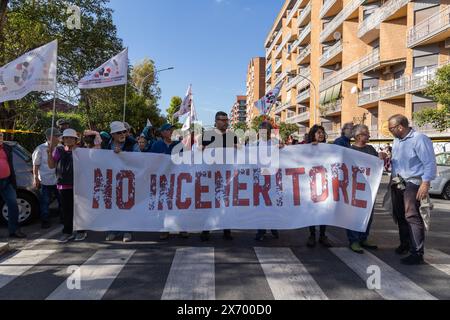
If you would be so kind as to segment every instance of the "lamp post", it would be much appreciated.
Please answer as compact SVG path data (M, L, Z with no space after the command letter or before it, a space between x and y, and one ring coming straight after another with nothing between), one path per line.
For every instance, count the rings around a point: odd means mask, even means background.
M161 69L154 72L154 74L152 74L152 73L144 77L142 81L141 80L141 85L139 89L139 92L142 96L143 94L143 89L145 81L151 76L153 75L155 76L159 73L165 71L172 70L176 69L173 67L168 67L170 68Z
M316 102L317 88L312 81L312 80L300 74L298 74L295 76L298 76L303 79L309 82L311 86L314 90L313 98L312 98L314 117L314 124L317 124L317 109ZM287 75L294 76L296 74L290 73Z

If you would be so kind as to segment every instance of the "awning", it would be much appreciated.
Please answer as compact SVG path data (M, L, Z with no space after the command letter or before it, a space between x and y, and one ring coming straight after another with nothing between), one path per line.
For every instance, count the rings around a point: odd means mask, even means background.
M342 83L340 83L332 87L321 93L320 100L320 105L325 105L331 102L331 101L335 101L338 100L341 95L342 85Z

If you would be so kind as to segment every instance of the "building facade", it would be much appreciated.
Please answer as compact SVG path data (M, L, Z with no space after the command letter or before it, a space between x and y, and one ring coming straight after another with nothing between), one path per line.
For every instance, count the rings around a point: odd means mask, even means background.
M331 140L340 135L340 127L346 122L363 123L370 127L372 139L383 139L390 138L387 121L394 114L403 114L412 120L413 113L424 109L438 107L432 100L424 96L422 92L430 80L434 79L438 68L450 63L450 0L286 0L265 42L266 54L266 92L280 83L284 83L278 104L272 115L278 121L297 124L301 132L307 132L313 124L320 123L325 127ZM429 126L419 129L431 137L450 136L450 132L440 133Z
M233 126L239 123L246 123L247 117L247 97L245 96L237 96L235 104L232 107L230 115L230 125Z
M264 57L258 57L252 59L249 64L247 74L246 90L247 100L247 124L249 128L253 120L254 119L259 116L259 112L255 106L254 106L257 101L265 95L265 75L266 65Z

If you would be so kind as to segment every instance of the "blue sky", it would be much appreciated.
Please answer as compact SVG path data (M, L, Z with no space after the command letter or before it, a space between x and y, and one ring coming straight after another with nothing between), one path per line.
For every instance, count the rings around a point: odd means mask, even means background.
M165 112L173 95L184 96L189 84L192 83L197 110L200 120L207 124L212 124L215 112L221 110L229 112L237 94L245 94L245 86L247 67L251 57L264 56L264 41L283 3L283 0L111 0L110 5L115 11L114 20L118 28L119 36L124 40L124 44L129 47L129 55L132 65L146 57L154 60L158 69L174 66L176 70L160 73L160 86L162 90L161 109Z

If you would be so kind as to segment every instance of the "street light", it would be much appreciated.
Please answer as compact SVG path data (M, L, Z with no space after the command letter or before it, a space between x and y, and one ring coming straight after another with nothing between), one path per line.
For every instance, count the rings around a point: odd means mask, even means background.
M314 120L314 124L317 124L317 115L316 100L317 88L312 81L312 80L300 74L290 73L288 73L288 76L298 76L303 79L309 82L311 86L314 90L313 98L312 100L313 104Z
M153 75L155 76L159 73L165 71L172 70L176 69L173 67L168 67L170 68L161 69L154 72L154 74L150 74L144 77L142 81L141 80L141 85L139 89L140 94L143 95L143 89L145 81L151 76Z

